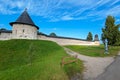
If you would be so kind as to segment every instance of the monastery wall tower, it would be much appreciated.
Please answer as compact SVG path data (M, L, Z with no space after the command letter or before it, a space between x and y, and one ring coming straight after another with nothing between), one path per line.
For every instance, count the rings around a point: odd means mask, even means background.
M30 17L26 9L18 18L15 22L11 22L10 24L12 27L12 39L37 39L37 32L39 28L40 27L36 26Z

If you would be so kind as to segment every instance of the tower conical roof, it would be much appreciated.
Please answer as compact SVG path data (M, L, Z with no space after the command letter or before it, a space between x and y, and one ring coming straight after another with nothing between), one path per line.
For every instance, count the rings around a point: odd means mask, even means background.
M12 26L14 24L25 24L35 26L38 30L39 28L39 27L35 25L31 18L30 17L26 9L25 10L18 18L15 22L11 22L10 25Z

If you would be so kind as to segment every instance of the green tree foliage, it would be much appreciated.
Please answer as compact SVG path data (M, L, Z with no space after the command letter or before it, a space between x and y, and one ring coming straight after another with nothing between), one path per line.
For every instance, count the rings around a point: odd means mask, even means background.
M105 26L106 27L102 28L102 33L103 31L102 36L102 40L104 44L104 40L107 39L108 41L108 45L120 45L120 34L119 27L120 25L118 24L117 26L115 23L115 18L114 17L109 15L110 16L107 16L105 24Z
M87 37L87 41L92 41L93 40L93 36L91 32L89 32Z
M56 34L52 32L51 34L50 32L50 36L54 37L58 36Z
M0 30L6 30L8 29L2 28L0 28Z

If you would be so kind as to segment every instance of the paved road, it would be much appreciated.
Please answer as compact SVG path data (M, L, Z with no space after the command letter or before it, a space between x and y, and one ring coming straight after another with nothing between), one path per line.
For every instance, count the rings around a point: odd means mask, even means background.
M96 78L95 80L120 80L120 55L117 57L116 57L115 61L109 66L107 67L105 72Z
M72 56L78 55L77 56L77 58L83 61L84 63L85 71L83 73L84 77L83 75L84 80L95 80L96 77L104 72L105 68L111 64L114 60L113 57L91 57L83 55L82 55L67 48L64 48L67 53Z

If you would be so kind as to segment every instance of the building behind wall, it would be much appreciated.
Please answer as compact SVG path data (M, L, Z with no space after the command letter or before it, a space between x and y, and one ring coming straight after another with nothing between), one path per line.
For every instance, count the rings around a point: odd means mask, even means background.
M0 30L0 40L7 40L11 39L12 35L12 31L11 30L1 29Z
M35 39L44 40L48 40L53 41L61 45L100 45L99 38L98 40L98 35L95 36L95 40L93 41L88 41L81 39L71 38L65 37L55 36L57 37L49 36L48 35L38 32L39 28L40 27L36 26L30 17L26 9L18 18L15 22L11 22L10 25L12 26L12 30L8 30L2 29L0 31L0 40L4 40L15 39Z

